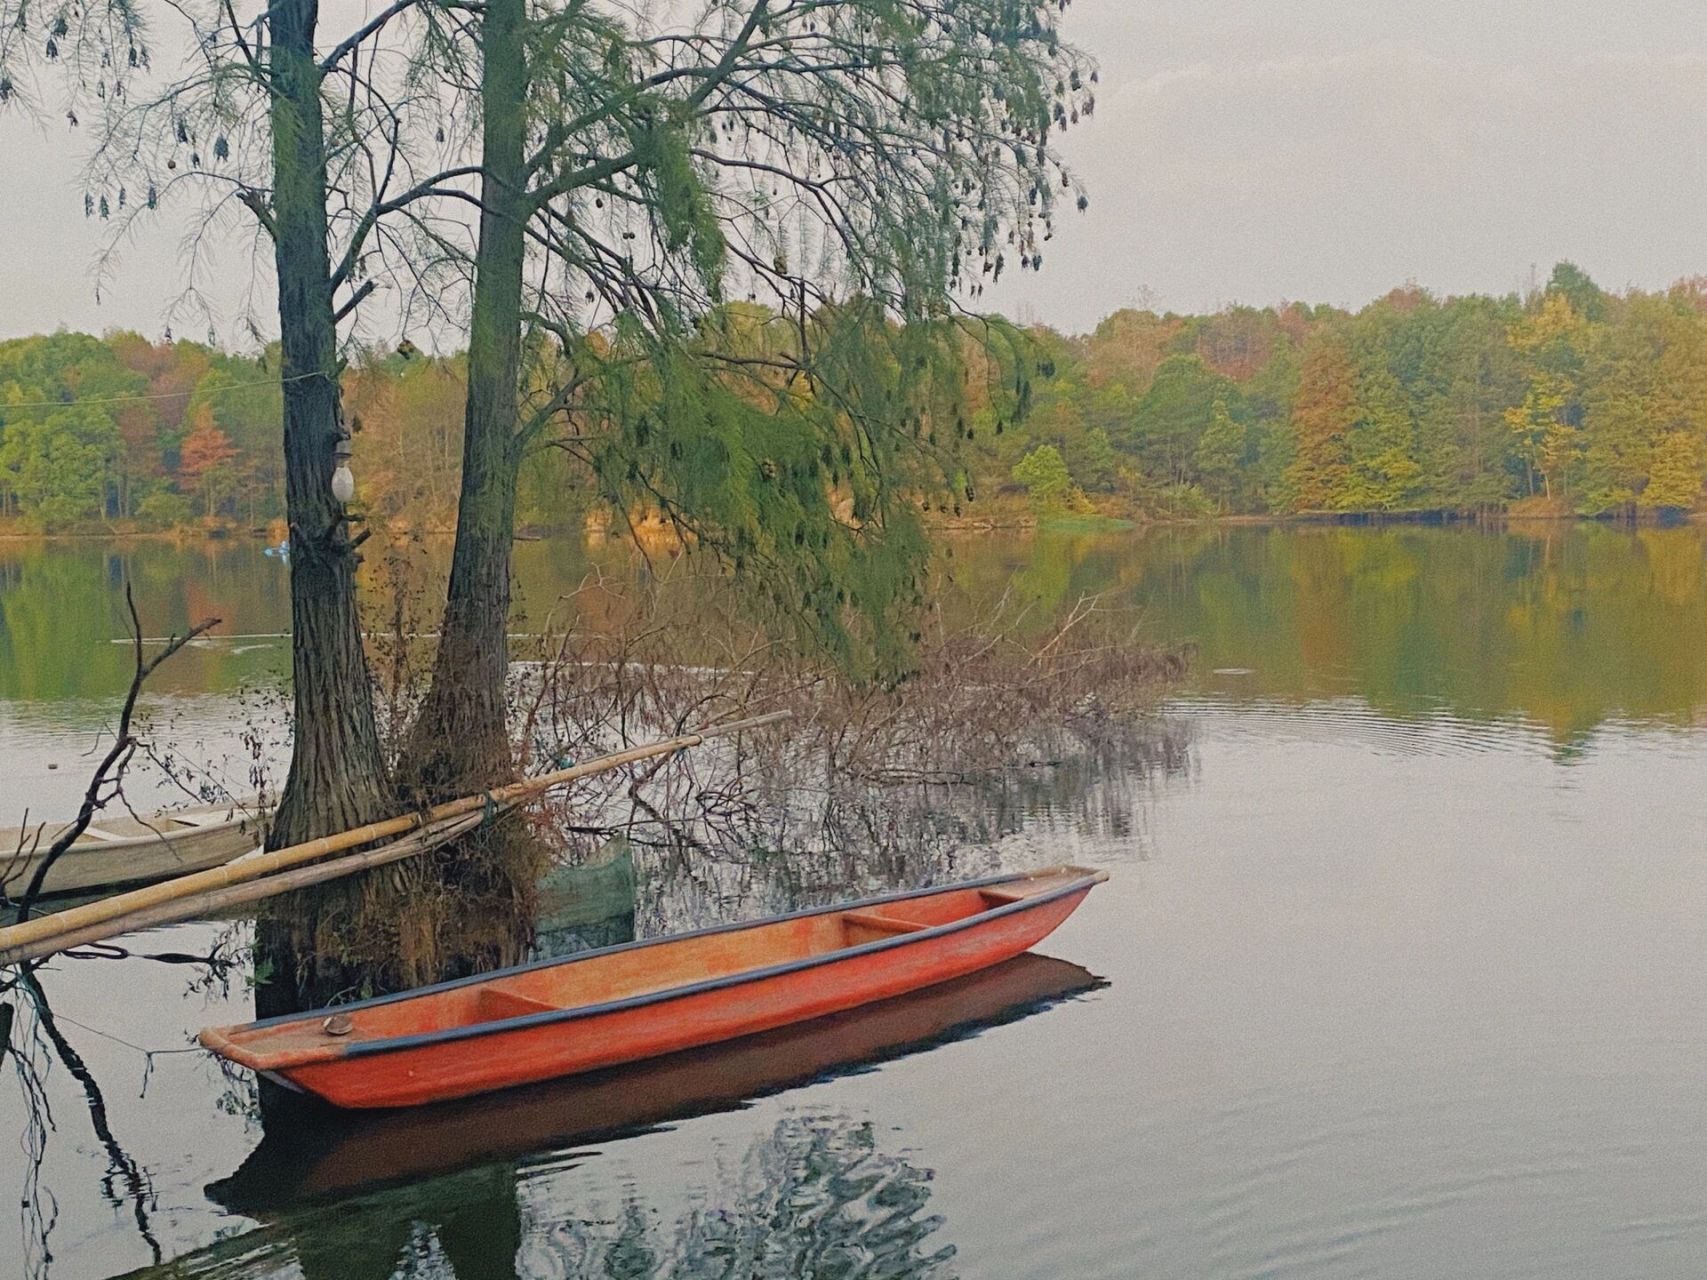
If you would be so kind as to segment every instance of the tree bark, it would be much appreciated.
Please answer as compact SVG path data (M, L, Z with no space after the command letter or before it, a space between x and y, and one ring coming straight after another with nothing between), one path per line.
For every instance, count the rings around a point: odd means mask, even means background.
M413 730L405 771L409 783L435 800L502 781L514 770L507 725L508 615L511 602L511 557L519 467L518 406L526 222L529 214L525 160L527 73L522 38L524 0L490 0L486 7L482 39L483 164L482 203L469 348L462 472L453 560L431 686Z
M276 0L270 11L271 122L275 181L272 211L282 348L283 444L290 541L294 739L290 770L269 834L269 847L276 848L354 827L380 816L388 806L388 789L355 595L356 557L341 510L330 490L334 445L343 433L332 285L327 246L327 186L321 80L314 49L318 0ZM261 1016L311 1007L347 985L352 975L325 948L320 921L347 908L352 887L342 885L296 895L282 911L264 917L258 941L259 958L272 972L256 989Z
M518 431L525 231L530 210L525 159L527 72L523 44L526 0L488 0L482 28L482 204L469 343L462 468L451 573L430 686L410 733L400 767L400 782L416 803L469 794L509 779L515 772L507 715L508 617L511 600L511 556L521 444ZM431 951L421 953L416 980L452 977L520 961L534 936L537 883L546 863L545 849L520 822L480 828L400 873L411 878L408 893L436 921Z

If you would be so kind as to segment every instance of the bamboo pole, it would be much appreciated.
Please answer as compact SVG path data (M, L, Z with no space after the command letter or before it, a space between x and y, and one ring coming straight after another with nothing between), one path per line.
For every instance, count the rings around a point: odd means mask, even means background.
M373 849L283 871L257 880L206 891L128 912L113 919L18 947L0 955L0 963L22 963L143 929L195 918L353 874L422 853L479 826L484 815L470 814L425 827Z
M0 964L16 963L27 949L33 955L43 954L36 945L74 933L82 936L91 928L171 902L266 877L375 841L405 834L438 822L494 807L508 807L552 789L646 759L675 754L709 740L786 719L790 712L778 712L711 727L681 736L631 748L474 795L444 802L421 812L381 820L347 831L165 881L0 929ZM48 952L64 949L56 944Z

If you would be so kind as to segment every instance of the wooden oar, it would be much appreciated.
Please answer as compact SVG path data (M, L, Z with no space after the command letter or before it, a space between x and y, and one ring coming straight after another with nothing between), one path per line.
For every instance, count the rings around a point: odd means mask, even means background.
M785 711L723 724L678 737L638 746L471 796L441 803L427 810L370 823L351 830L155 884L0 929L0 964L15 963L123 932L117 929L95 929L176 901L268 877L374 841L405 834L427 826L494 807L505 808L559 786L643 760L673 754L719 737L777 722L791 715ZM79 940L74 945L60 941L74 934Z

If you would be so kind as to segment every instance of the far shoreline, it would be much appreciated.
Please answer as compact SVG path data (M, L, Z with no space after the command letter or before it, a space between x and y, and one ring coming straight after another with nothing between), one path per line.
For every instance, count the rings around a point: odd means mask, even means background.
M1130 532L1152 528L1344 528L1400 526L1454 528L1471 527L1492 528L1588 524L1635 529L1674 528L1707 521L1707 511L1590 515L1561 511L1514 511L1462 512L1439 510L1360 512L1233 513L1192 517L1105 510L1038 513L1008 509L988 516L925 514L924 523L931 532L953 535L999 532L1084 535ZM44 531L19 527L17 522L0 523L0 544L99 542L168 543L182 545L281 543L284 531L230 526L139 529L108 527ZM516 529L516 542L607 536L601 528L528 526ZM431 539L453 539L455 528L414 530L400 529L396 533Z

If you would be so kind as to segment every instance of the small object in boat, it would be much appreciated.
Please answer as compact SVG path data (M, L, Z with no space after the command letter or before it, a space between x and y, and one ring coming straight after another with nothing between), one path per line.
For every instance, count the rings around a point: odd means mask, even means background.
M353 1021L347 1014L335 1014L326 1018L322 1024L322 1029L328 1036L344 1036L350 1034L354 1027Z
M599 949L341 1006L200 1032L203 1047L278 1082L343 1107L399 1107L439 1101L631 1063L799 1023L963 977L1019 955L1051 933L1107 875L1095 869L1065 866L1027 874L998 876Z

